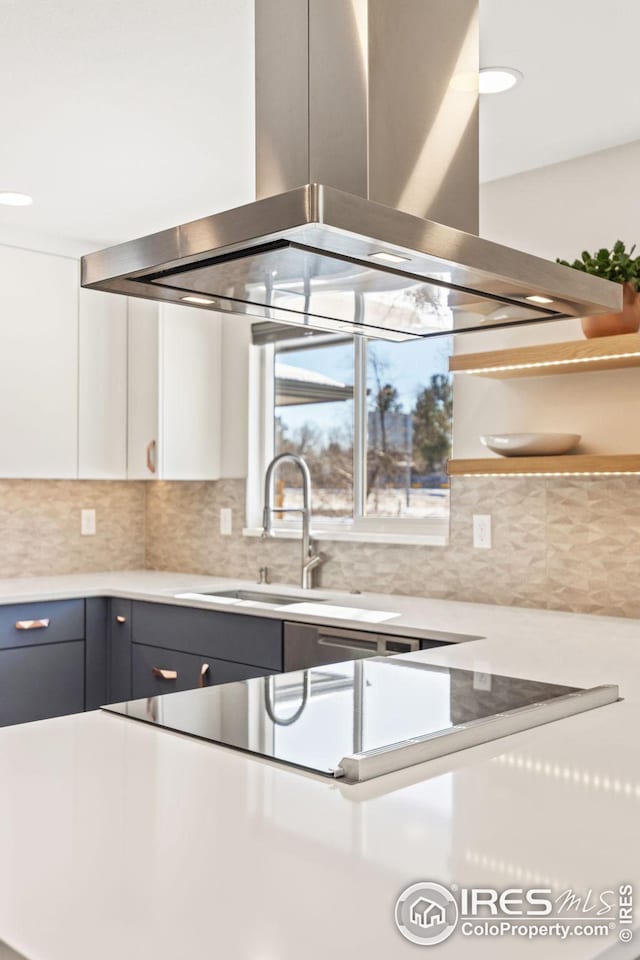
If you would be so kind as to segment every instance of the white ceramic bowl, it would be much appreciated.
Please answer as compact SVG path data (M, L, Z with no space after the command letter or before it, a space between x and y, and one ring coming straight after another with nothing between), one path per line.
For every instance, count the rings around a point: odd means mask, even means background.
M514 434L481 435L480 441L492 451L504 456L537 456L566 454L574 449L580 441L581 435L562 433L520 433Z

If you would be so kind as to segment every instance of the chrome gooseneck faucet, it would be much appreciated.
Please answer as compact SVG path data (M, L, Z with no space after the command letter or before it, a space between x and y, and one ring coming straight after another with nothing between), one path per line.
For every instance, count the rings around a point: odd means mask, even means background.
M265 485L263 519L263 537L273 536L272 518L274 513L301 513L302 522L301 588L306 589L312 588L312 571L322 563L322 557L314 551L310 536L311 512L311 479L308 466L302 457L293 453L282 453L273 458L267 468L265 476ZM290 508L278 507L273 504L274 494L274 477L276 469L281 463L286 461L294 463L300 470L302 478L303 504L302 508Z

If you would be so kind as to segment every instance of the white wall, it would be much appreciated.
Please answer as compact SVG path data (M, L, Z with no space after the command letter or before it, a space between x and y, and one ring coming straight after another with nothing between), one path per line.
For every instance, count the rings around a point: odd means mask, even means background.
M640 141L482 185L480 196L480 226L483 237L551 259L573 259L584 249L612 245L617 239L640 244L640 193L636 187L640 158ZM481 433L532 431L565 431L583 434L582 452L603 453L640 451L640 369L628 370L499 381L460 375L455 378L454 457L474 457L488 454L478 439ZM459 336L454 345L459 353L581 338L582 334L579 320L569 320L509 330Z
M629 243L640 242L640 193L636 187L640 166L640 140L628 144L481 185L480 198L481 235L544 257L571 259L586 248L608 245L620 238Z
M79 259L83 255L101 249L104 245L93 241L69 238L16 225L0 222L0 245L10 246L41 253L52 254Z
M251 342L251 325L255 318L236 316L223 316L222 325L222 400L221 409L222 415L221 432L221 476L225 478L245 478L247 473L249 426L249 346Z

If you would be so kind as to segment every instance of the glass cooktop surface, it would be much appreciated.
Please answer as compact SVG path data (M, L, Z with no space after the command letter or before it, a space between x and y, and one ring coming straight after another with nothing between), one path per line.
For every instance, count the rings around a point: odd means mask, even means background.
M113 713L330 776L342 776L341 761L344 757L441 734L516 710L553 702L581 692L578 688L426 664L415 660L385 657L340 663L301 671L234 682L111 705L103 709Z

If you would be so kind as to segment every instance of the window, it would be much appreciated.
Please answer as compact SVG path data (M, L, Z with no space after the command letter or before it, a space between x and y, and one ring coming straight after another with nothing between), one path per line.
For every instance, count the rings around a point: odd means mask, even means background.
M311 472L313 497L312 508L314 517L352 523L354 511L354 346L352 337L345 340L301 348L294 345L276 347L274 354L274 453L294 452L304 456ZM295 466L284 464L278 476L276 496L289 506L300 506L300 475Z
M424 536L445 540L448 526L449 490L445 464L451 449L452 388L447 366L452 347L450 338L393 342L330 334L300 335L296 328L257 323L254 333L261 384L257 418L263 432L251 458L253 481L249 486L249 525L259 526L262 506L262 480L267 463L276 453L293 452L304 456L311 472L313 527L329 537L358 534L383 539ZM299 507L302 501L301 478L294 465L283 464L276 477L276 503L283 507ZM275 526L283 530L299 525L289 515L274 516Z

